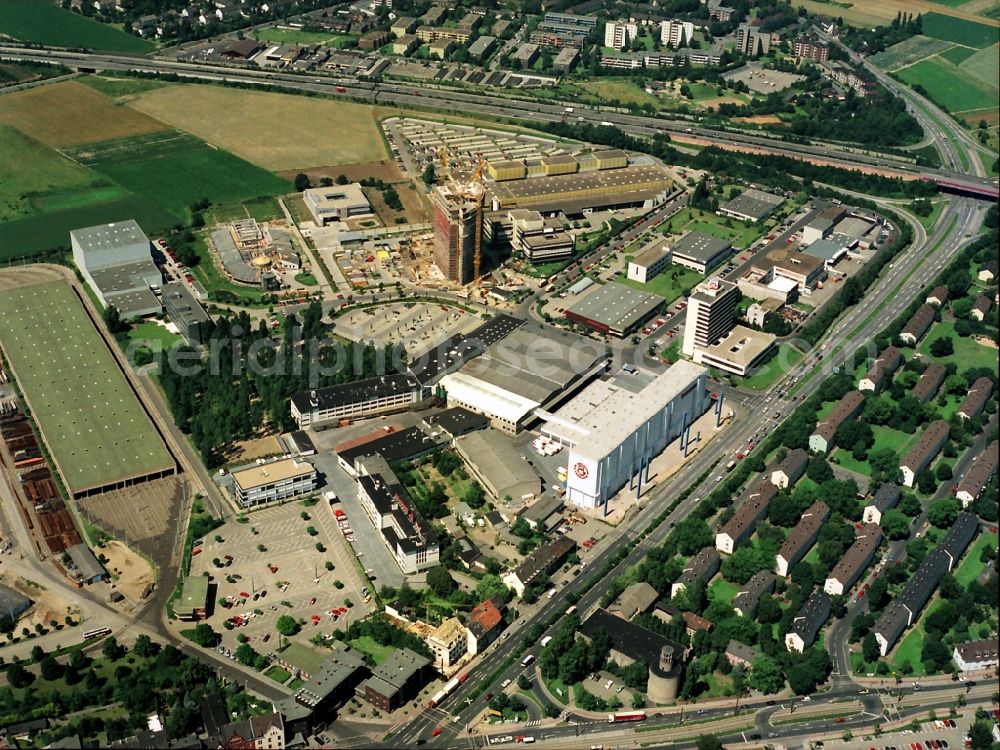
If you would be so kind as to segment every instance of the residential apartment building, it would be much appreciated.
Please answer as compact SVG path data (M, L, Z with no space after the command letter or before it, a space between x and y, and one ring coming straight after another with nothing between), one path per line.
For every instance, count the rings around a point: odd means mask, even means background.
M839 595L847 593L859 579L871 562L882 540L882 532L880 527L874 524L867 524L863 529L858 531L855 540L832 570L825 582L824 591L831 595Z
M711 547L705 547L690 559L678 579L672 583L671 592L671 597L675 597L678 593L699 582L706 583L713 577L720 567L721 559L717 550Z
M729 521L724 525L717 534L715 543L716 549L727 554L732 554L736 546L751 536L756 526L757 522L767 514L769 503L777 493L777 488L767 480L762 480L745 493L745 499Z
M936 313L933 306L925 303L921 305L905 325L899 335L900 341L906 345L913 346L922 338L934 321Z
M787 489L794 486L805 473L809 462L809 455L804 449L793 449L787 453L785 457L771 473L770 480L775 486L781 489Z
M749 57L754 58L767 54L770 48L771 36L769 32L762 31L757 27L744 23L737 28L736 37L736 50L741 53Z
M980 415L993 393L994 387L993 382L987 377L984 376L977 379L974 383L968 394L956 412L959 417L966 420L975 418Z
M998 441L994 440L977 459L959 483L956 496L962 503L963 508L967 508L978 499L996 472L998 463Z
M823 525L829 517L830 511L828 506L822 501L817 501L803 513L801 518L782 544L776 556L776 573L780 576L785 577L789 575L792 567L802 560L814 544Z
M363 474L358 477L357 496L369 519L404 574L412 574L439 565L439 544L436 534L417 509L415 503L389 469L386 474Z
M902 359L900 350L893 346L889 346L880 353L869 370L864 377L859 380L858 391L866 391L875 392L881 389L896 371L901 363Z
M829 59L829 45L815 38L805 37L800 37L793 41L793 55L801 59L807 59L816 62L823 62Z
M788 632L785 637L785 645L787 650L801 653L813 643L820 630L829 617L831 610L831 599L826 593L817 590L813 592L796 615Z
M948 422L939 419L932 422L926 427L917 442L908 452L899 466L903 476L903 484L907 487L913 487L916 477L931 463L950 436L950 426Z
M734 609L739 616L749 619L754 619L761 597L765 594L770 594L774 588L775 579L773 574L768 571L757 571L734 597L732 603Z
M971 671L978 671L988 669L995 669L1000 663L1000 644L995 636L994 638L956 644L953 651L953 658L960 671L966 672Z
M810 450L817 453L829 453L835 433L842 423L855 417L861 410L865 401L864 394L857 390L853 390L844 395L825 419L817 423L816 431L810 436L809 443Z
M424 640L433 655L433 665L440 670L446 670L452 667L466 655L468 642L465 628L457 618L452 617L445 620L436 628L432 630Z
M896 507L901 497L901 489L894 483L886 482L881 485L873 497L864 508L862 521L866 524L881 524L881 520L885 512L890 509Z
M620 51L626 49L631 41L637 37L637 24L622 20L608 21L605 25L604 46L610 48Z
M695 28L693 23L688 21L668 20L660 21L660 36L661 44L674 48L690 45L694 35Z

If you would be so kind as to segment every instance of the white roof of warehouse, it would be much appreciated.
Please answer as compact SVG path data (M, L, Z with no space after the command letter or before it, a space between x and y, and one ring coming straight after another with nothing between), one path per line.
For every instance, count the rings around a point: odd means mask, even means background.
M655 413L662 409L694 383L707 369L681 359L662 374L653 378L641 389L633 390L626 387L628 380L638 376L625 374L608 381L600 380L593 383L547 419L542 431L573 445L577 452L599 460L616 448Z
M540 403L474 377L463 372L449 373L441 379L440 384L446 391L449 398L474 407L486 414L495 416L509 422L515 423L538 407Z

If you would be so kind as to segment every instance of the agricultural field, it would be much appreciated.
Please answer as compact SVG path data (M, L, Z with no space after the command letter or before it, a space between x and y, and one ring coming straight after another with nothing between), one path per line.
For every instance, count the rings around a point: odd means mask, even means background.
M0 222L12 220L58 206L59 202L71 197L88 198L86 191L89 187L99 192L103 189L96 186L97 176L54 150L7 125L0 125ZM102 188L111 192L107 197L115 197L115 187Z
M998 100L997 89L992 89L966 73L964 66L956 66L940 58L931 58L899 70L896 75L911 86L919 85L923 87L934 101L954 113L995 107Z
M959 45L954 45L938 53L942 58L955 65L959 65L975 53L975 49Z
M69 490L73 492L174 467L174 460L132 390L118 364L68 282L61 280L0 291L0 342Z
M138 195L143 196L163 211L172 215L179 221L186 221L190 204L204 197L215 203L233 202L283 193L292 189L288 182L222 150L216 149L189 135L176 131L108 141L70 150L71 157Z
M894 71L900 68L917 62L933 55L942 53L949 50L957 48L950 42L921 35L917 35L892 46L882 52L872 56L871 61L884 70ZM948 59L956 64L961 60L952 60ZM959 46L957 49L966 49Z
M77 79L82 83L109 97L118 100L124 100L137 94L171 85L167 82L149 79L118 77L110 75L89 75Z
M367 105L274 93L252 91L202 85L176 85L145 92L129 103L129 107L193 135L268 170L275 171L383 160L389 157L375 114L375 108Z
M113 100L87 85L74 81L67 81L6 95L0 98L0 123L11 126L53 148L61 148L164 131L168 126L131 108L117 106Z
M954 42L963 45L980 49L996 44L1000 39L1000 31L995 24L987 24L936 12L923 14L922 25L923 34L930 37Z
M19 41L53 46L82 47L109 52L144 53L154 49L154 44L117 28L85 17L77 13L62 8L50 0L3 0L0 4L0 36L6 36Z

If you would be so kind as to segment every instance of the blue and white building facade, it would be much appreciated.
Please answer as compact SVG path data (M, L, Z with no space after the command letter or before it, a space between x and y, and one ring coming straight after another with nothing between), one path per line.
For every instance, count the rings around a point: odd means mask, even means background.
M707 368L680 360L660 375L641 369L631 373L623 371L613 379L594 382L554 414L535 414L545 419L540 431L542 435L567 447L566 500L583 508L596 508L606 504L626 483L636 480L650 461L709 409L711 404L707 387Z

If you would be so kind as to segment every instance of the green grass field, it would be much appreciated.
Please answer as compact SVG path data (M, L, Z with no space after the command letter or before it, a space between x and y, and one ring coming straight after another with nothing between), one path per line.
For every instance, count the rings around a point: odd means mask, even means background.
M955 573L955 578L961 585L966 586L980 576L987 565L979 559L983 549L988 547L997 548L998 538L996 534L984 533L968 551L964 559Z
M731 603L733 599L740 590L740 586L725 580L719 576L711 585L708 590L708 595L711 600L728 603Z
M162 210L186 222L190 204L204 197L214 202L236 202L288 192L291 188L290 183L225 151L215 148L193 137L176 131L116 140L74 148L69 155L138 195L144 196Z
M960 45L954 45L937 53L941 57L945 59L953 64L958 65L973 55L977 50L972 48Z
M147 233L154 233L168 229L178 221L177 217L162 210L145 199L134 195L126 195L125 197L104 202L62 209L7 222L0 222L0 262L28 257L52 249L70 246L69 233L72 229L134 218Z
M77 79L82 83L109 97L116 98L133 95L171 85L169 83L159 80L117 77L109 75L89 75Z
M884 69L892 71L926 58L935 54L939 54L953 46L950 42L921 35L917 35L894 45L871 57L872 62Z
M960 44L981 49L997 43L1000 38L1000 29L960 18L936 13L927 13L922 16L922 28L923 34L930 37L954 42Z
M694 208L687 207L681 210L660 227L659 231L668 234L675 234L688 231L697 231L727 240L739 249L744 249L754 242L765 230L764 226L760 225L745 226L742 222L723 217Z
M996 106L997 98L996 90L992 90L962 68L954 65L940 58L931 58L897 71L897 76L910 85L921 85L934 101L953 112L982 109Z
M974 78L989 89L995 92L1000 88L1000 47L995 45L975 52L960 63L960 69ZM992 105L996 107L996 99Z
M741 386L755 390L762 390L768 388L783 374L795 367L803 358L803 354L790 345L782 343L778 347L778 353L761 367L757 372L743 379Z
M292 29L282 29L271 27L256 30L253 34L254 39L270 42L288 44L292 43L305 45L322 44L327 46L339 48L350 44L358 39L357 35L311 32Z
M58 281L13 289L0 293L0 342L67 486L73 492L173 467L174 461L112 355L68 283Z
M621 283L631 287L663 296L667 300L668 304L682 295L686 295L703 277L697 271L678 266L672 266L665 269L646 284L623 277L616 280Z
M56 210L70 206L53 206L54 201L70 198L87 203L91 202L87 189L93 187L99 176L80 166L53 149L9 126L0 125L0 222L10 220L37 213L41 207Z
M952 323L943 321L933 325L918 345L917 350L921 353L943 364L954 362L957 366L960 372L973 367L995 368L997 361L996 350L979 344L971 339L961 337L956 334ZM943 357L931 357L930 350L931 343L942 336L951 338L954 348L953 354Z
M154 45L150 42L111 26L85 17L77 13L62 9L58 4L47 0L3 0L0 4L0 32L20 41L48 45L78 48L82 47L109 52L144 53L153 49Z
M891 428L875 424L872 428L875 439L872 451L890 449L901 457L918 437ZM838 448L835 453L837 463L844 468L871 477L871 467L867 461L857 461L849 451Z
M350 641L350 645L358 650L370 655L377 666L382 663L396 650L391 646L384 646L377 643L369 636L363 636Z
M130 343L141 342L150 349L165 352L177 345L183 343L184 339L182 335L170 332L165 326L153 321L147 321L134 326L128 333L127 336Z

